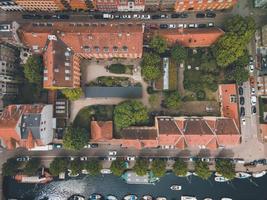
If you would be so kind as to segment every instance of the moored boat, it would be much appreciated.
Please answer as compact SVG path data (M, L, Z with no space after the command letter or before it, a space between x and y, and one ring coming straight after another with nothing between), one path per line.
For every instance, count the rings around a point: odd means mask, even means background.
M99 200L103 199L102 195L94 193L95 194L92 194L90 195L88 200Z
M220 173L216 172L215 175L217 177L221 177L222 175Z
M224 177L215 177L214 181L215 180L217 182L226 182L230 180Z
M251 174L244 172L237 172L235 176L237 178L242 179L251 177Z
M197 200L197 198L192 196L181 196L181 200Z
M214 200L211 198L205 198L202 200Z
M113 172L109 169L101 169L100 173L103 174L111 174Z
M192 175L197 176L198 176L198 174L194 172L193 171Z
M137 200L138 198L136 195L132 194L124 196L124 198L122 199L127 200Z
M167 200L167 198L165 197L157 197L156 200Z
M172 185L170 188L171 190L178 191L182 189L182 186L176 185Z
M180 176L177 177L187 177L192 175L192 173L191 172L187 172L185 176L178 175Z
M112 195L108 195L106 198L106 200L118 200L118 198L116 196Z
M222 200L233 200L230 198L224 197L222 198L220 199Z
M266 171L260 171L262 172L258 172L252 173L252 176L255 178L259 178L265 175L266 173Z
M145 195L140 199L143 200L153 200L153 197L149 195Z
M85 197L81 195L75 194L76 195L72 195L72 196L67 199L69 200L85 200Z

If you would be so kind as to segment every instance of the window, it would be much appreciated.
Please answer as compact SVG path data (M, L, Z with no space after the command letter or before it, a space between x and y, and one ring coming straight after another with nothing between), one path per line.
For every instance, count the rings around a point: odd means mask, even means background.
M89 46L83 46L83 48L86 52L90 52L90 50L91 50Z
M104 47L103 50L104 48L104 52L109 52L109 47Z
M100 52L98 51L100 50L98 46L95 46L94 48L96 52Z
M118 47L116 46L113 47L113 52L117 52L118 51Z
M123 46L122 49L125 53L126 52L128 51L128 47L127 46Z

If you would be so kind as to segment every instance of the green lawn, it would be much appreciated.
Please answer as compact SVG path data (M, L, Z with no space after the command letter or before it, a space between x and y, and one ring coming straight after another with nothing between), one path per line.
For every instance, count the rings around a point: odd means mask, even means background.
M258 99L259 101L259 107L260 119L260 123L267 123L265 122L264 121L264 112L267 112L267 99L259 97Z
M177 90L178 82L178 78L177 65L174 61L170 59L169 68L169 90Z

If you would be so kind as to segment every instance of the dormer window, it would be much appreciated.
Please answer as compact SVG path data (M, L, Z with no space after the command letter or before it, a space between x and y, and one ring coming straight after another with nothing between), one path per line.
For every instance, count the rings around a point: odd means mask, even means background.
M118 52L118 47L116 46L113 47L113 52Z
M91 51L89 50L91 50L89 46L83 46L84 51L89 52Z
M98 51L100 50L98 46L95 46L94 48L96 52L100 52Z
M104 47L103 50L104 48L104 52L109 52L109 47Z
M125 53L126 52L128 51L128 47L127 46L123 46L122 49Z

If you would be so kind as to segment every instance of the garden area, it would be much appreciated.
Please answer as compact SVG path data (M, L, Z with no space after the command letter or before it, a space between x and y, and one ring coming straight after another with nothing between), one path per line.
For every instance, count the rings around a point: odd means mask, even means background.
M108 66L105 67L109 70L109 72L116 74L127 74L132 75L133 73L133 67L135 66L131 65L124 65L120 63L115 63L117 64L112 64Z
M258 98L259 100L259 111L260 123L265 123L266 125L267 121L264 117L264 113L267 113L267 98L260 97Z
M134 83L134 80L130 79L132 78L124 77L106 76L103 76L99 77L94 81L87 84L89 86L95 86L112 87L119 87L136 86L141 86L141 84L139 83Z

